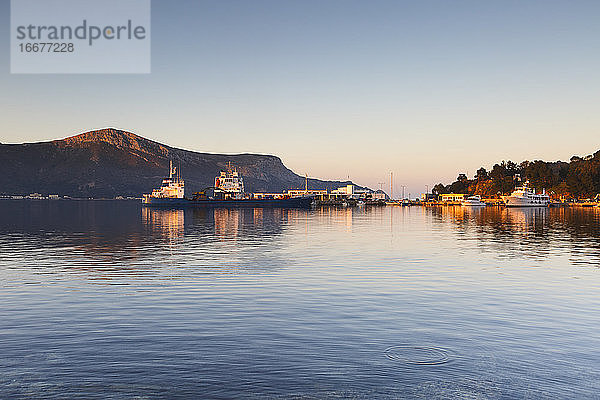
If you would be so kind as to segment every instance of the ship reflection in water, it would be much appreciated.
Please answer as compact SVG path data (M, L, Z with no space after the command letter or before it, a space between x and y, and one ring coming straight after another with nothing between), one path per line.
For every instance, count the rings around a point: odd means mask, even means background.
M193 235L199 229L204 234L210 233L209 238L220 239L235 239L243 235L252 235L261 234L268 235L281 233L281 225L288 223L292 219L307 212L295 209L231 208L180 209L141 208L142 224L152 232L156 233L158 237L174 238L183 236L187 225L189 234Z
M596 315L600 305L600 211L595 209L541 208L521 209L445 207L383 207L295 209L142 209L137 201L0 201L0 372L0 398L507 398L595 398L600 391L600 326Z
M142 220L143 224L151 229L151 230L168 238L174 238L181 237L184 232L185 215L183 210L158 210L146 208L142 208Z
M476 241L480 250L493 252L499 257L523 257L543 259L559 249L569 257L569 263L600 266L600 208L573 208L567 207L549 208L545 207L507 208L489 207L478 209L470 209L463 207L436 207L427 210L439 224L452 224L463 240Z

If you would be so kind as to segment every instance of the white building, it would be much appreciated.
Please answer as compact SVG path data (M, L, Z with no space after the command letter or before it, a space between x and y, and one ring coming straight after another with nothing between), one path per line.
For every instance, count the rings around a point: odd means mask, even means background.
M457 194L451 193L449 194L442 194L439 196L441 201L444 202L461 202L469 196L466 194Z
M289 190L288 189L287 194L292 197L311 196L325 195L328 193L327 190L307 190L295 189L293 190Z
M379 191L372 192L372 199L375 200L387 200L388 198L387 194L383 191L381 190L377 190Z
M363 198L368 194L374 193L370 189L360 188L353 184L349 184L344 187L342 187L332 190L331 194L338 195L342 195L346 197L358 199Z

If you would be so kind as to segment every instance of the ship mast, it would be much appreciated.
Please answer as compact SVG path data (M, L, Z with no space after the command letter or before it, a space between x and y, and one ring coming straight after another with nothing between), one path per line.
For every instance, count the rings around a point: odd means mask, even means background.
M305 174L305 193L308 193L308 181L307 174Z
M390 172L390 200L393 200L393 172Z

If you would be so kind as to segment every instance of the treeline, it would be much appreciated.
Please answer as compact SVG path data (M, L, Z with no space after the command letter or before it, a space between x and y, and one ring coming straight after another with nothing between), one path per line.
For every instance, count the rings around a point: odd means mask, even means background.
M434 186L432 191L436 194L455 193L476 194L488 198L510 193L518 185L529 179L530 186L539 191L545 189L552 197L581 198L593 198L600 193L600 150L592 155L585 157L574 156L567 162L524 161L518 164L511 161L503 161L499 164L495 164L489 172L483 166L477 172L473 179L469 179L465 174L460 174L455 182L446 186L441 183Z

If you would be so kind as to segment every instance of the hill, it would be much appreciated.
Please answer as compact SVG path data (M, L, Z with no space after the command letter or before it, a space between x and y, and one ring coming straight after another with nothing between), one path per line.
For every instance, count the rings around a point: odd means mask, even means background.
M516 184L522 181L529 180L531 186L539 190L544 189L554 197L579 198L593 198L600 193L600 151L586 157L572 156L569 162L560 161L548 162L539 160L531 161L524 161L518 164L511 161L495 164L489 172L482 166L473 179L469 179L465 174L460 174L455 182L446 186L440 183L433 187L434 193L463 193L476 194L486 197L494 197L500 194L508 194L513 190Z
M69 138L47 142L18 144L0 144L0 194L27 194L32 193L68 195L74 197L91 197L140 196L158 186L168 172L169 160L181 166L182 175L186 182L186 195L214 184L214 178L230 161L237 166L243 177L248 191L280 192L285 189L304 188L305 179L287 168L278 157L270 155L246 154L229 155L194 152L171 147L121 130L109 128L80 134ZM351 182L327 181L309 179L310 189L336 188Z

